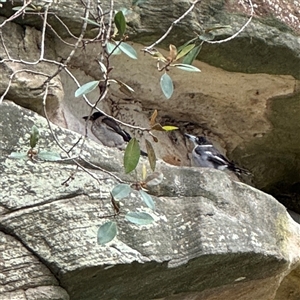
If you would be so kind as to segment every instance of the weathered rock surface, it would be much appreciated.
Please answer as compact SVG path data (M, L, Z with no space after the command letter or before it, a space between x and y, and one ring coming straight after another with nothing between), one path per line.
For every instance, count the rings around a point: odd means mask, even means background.
M33 274L39 274L34 286L51 286L57 294L57 283L66 290L71 299L148 299L166 297L170 299L189 299L193 296L197 299L219 299L225 295L229 299L274 299L281 281L298 265L300 244L300 227L288 215L285 208L270 196L240 182L231 181L227 174L216 170L172 167L162 163L158 166L165 178L162 184L152 191L157 207L155 212L149 212L156 220L152 225L139 227L126 222L122 217L118 217L119 234L117 239L103 247L96 244L97 227L106 220L100 217L111 213L110 191L117 182L115 178L98 170L89 170L100 180L100 184L84 171L77 171L68 187L61 184L75 171L75 166L69 163L41 162L7 158L8 154L14 151L28 151L28 133L33 123L40 128L39 150L61 152L55 144L44 119L31 112L5 101L0 109L1 155L2 190L0 227L7 242L3 244L1 269L4 291L27 290L35 280ZM126 181L131 178L122 174L122 154L119 150L113 157L113 150L87 141L82 152L83 157L109 171L118 171L118 175ZM28 274L11 280L3 268L13 253L14 243L20 243L21 253L14 259L8 274L18 268L18 272ZM67 149L78 137L75 133L64 129L53 128L58 139ZM138 198L137 193L133 191L123 202L122 211L146 209ZM24 257L37 262L29 267L37 266L28 273L27 263L20 264L19 259L24 262ZM11 130L17 120L23 125ZM68 299L63 291L60 299Z
M159 189L153 190L158 208L154 215L156 223L142 229L119 220L119 239L107 247L99 247L96 242L97 227L105 220L99 218L111 210L108 194L117 181L111 175L92 169L102 184L100 190L96 180L79 171L68 188L60 184L74 172L74 165L67 163L38 163L7 158L11 151L28 151L28 133L34 122L43 131L39 148L62 152L53 140L44 120L21 108L5 103L0 106L1 183L2 187L0 205L3 248L0 255L0 292L4 299L71 299L108 299L147 299L163 297L167 299L259 299L296 300L300 299L299 282L299 228L287 215L283 207L271 197L245 185L230 180L227 175L213 170L197 170L159 165L166 178ZM129 41L134 40L140 59L134 61L122 55L113 58L111 76L127 83L135 90L135 96L129 99L112 86L112 94L99 106L119 119L134 125L148 127L148 120L154 109L159 111L158 122L179 126L180 130L169 134L157 133L160 142L154 145L157 156L171 164L185 166L189 164L183 132L205 134L221 148L226 149L228 156L250 170L254 174L252 185L272 193L291 209L300 212L300 159L299 129L300 109L299 2L254 1L255 17L247 28L233 40L220 44L204 44L199 56L200 62L194 63L203 73L194 74L176 70L169 71L175 86L175 92L170 100L165 100L159 87L161 73L157 72L153 59L140 53L141 45L149 45L164 33L173 21L185 12L190 1L165 1L147 1L127 12ZM5 24L5 17L0 17L3 41L0 45L0 94L6 99L44 115L42 85L46 77L55 73L57 65L47 60L64 61L73 48L61 42L48 27L45 43L45 60L35 64L41 55L42 20L36 13ZM223 39L236 32L249 19L249 6L241 1L205 0L177 26L160 46L167 47L169 43L180 45L204 29L221 25L232 26L215 32L217 39ZM65 71L51 80L46 105L48 116L54 123L82 134L85 130L81 117L91 112L87 103L73 95L78 86ZM82 84L101 76L97 61L100 50L97 44L89 44L83 49L78 49L70 63L68 71ZM80 155L125 180L134 180L122 174L122 153L88 141ZM53 1L50 10L58 15L75 34L79 34L84 10L81 1ZM75 43L54 16L50 15L48 21L65 41ZM71 146L78 138L74 132L56 128L57 133L65 145ZM124 206L125 211L139 205L137 194L133 193ZM0 10L0 16L11 16L11 2L6 2ZM115 2L117 8L130 8L131 1ZM137 130L128 129L144 143L144 136ZM88 94L91 103L95 103L98 93ZM9 79L14 71L16 74L8 90ZM92 11L96 13L96 3L91 1ZM14 1L13 6L20 5L24 1Z
M222 148L226 148L229 157L250 170L254 174L253 182L255 186L281 198L284 204L293 203L290 208L299 212L300 208L294 190L300 180L300 167L299 160L300 148L298 143L299 129L300 94L299 89L300 68L299 47L299 25L294 17L300 2L296 1L289 5L282 4L281 10L275 6L268 6L266 1L254 2L255 17L247 28L233 40L220 44L204 44L199 59L227 70L243 72L234 73L214 68L203 63L195 63L202 71L201 75L174 70L170 73L175 84L175 93L170 101L165 100L159 88L159 73L155 70L152 58L140 55L138 62L122 56L114 58L112 76L127 83L136 90L134 101L119 100L125 96L115 91L108 101L100 106L120 119L139 126L148 126L148 119L154 109L159 109L160 121L177 125L184 132L191 130L196 133L205 133ZM180 26L170 33L169 40L177 45L193 37L193 32L200 32L205 28L230 24L231 28L215 31L216 38L223 38L235 32L246 22L248 17L240 13L250 12L246 4L229 2L224 6L222 1L201 1L194 11L183 20ZM169 16L179 17L188 7L188 3L184 1L173 3L147 1L127 13L130 37L137 41L150 44L166 30L170 23ZM89 112L87 104L81 99L75 100L73 96L77 86L68 75L62 73L53 79L47 101L49 118L57 124L82 133L85 125L79 121L83 115ZM27 25L25 29L10 22L3 27L3 35L7 48L13 59L34 60L40 56L39 46L41 35L29 25L39 28L43 24L31 15L17 21ZM42 90L37 89L44 81L44 77L21 72L17 76L6 97L43 115L42 98ZM71 64L73 74L81 84L100 76L99 66L95 60L100 51L96 43L76 52ZM166 138L158 134L162 144L155 147L158 156L170 163L177 165L189 165L185 142L181 133L175 132ZM52 4L50 10L58 15L76 32L79 28L80 19L83 9L78 2L59 1ZM59 60L67 58L72 49L56 38L46 40L46 58ZM9 75L18 68L27 68L24 64L6 62L7 67L1 75L1 91L6 89ZM55 66L51 63L43 62L34 66L34 70L50 75L54 73ZM66 41L74 43L51 16L52 25ZM2 13L8 15L9 11L8 3L3 6ZM130 2L120 4L116 3L116 7L130 7ZM96 93L89 96L92 104L97 97ZM247 74L256 72L274 74L279 74L275 76L264 74ZM5 52L0 46L1 57L5 57ZM14 47L15 40L22 47ZM286 195L293 200L286 201ZM14 33L14 41L9 37ZM69 15L71 6L73 16ZM139 51L141 46L134 45ZM95 9L93 1L90 6Z

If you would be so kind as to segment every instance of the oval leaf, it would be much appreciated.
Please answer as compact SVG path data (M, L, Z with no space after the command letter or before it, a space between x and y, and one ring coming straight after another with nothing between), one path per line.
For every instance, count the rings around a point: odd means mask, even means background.
M121 54L121 50L118 48L116 48L116 44L114 44L109 42L108 41L106 45L106 49L108 53L108 54L117 55Z
M169 53L168 60L172 62L176 58L177 54L177 49L175 45L170 44L169 47Z
M142 180L144 181L145 180L147 175L147 171L146 164L143 164L142 169Z
M126 197L130 194L131 190L130 186L127 184L119 184L115 186L111 192L114 198L119 200Z
M166 73L164 73L161 77L160 81L160 85L163 92L166 98L168 99L172 96L174 89L173 83L171 77Z
M98 86L100 81L93 81L89 82L83 85L79 88L77 89L75 93L75 97L78 97L88 93L92 91Z
M16 152L12 152L8 157L10 158L17 159L24 159L28 158L27 153L22 152L20 153Z
M202 45L199 45L197 46L190 51L184 58L182 62L184 63L182 64L187 64L191 65L198 55L202 47Z
M155 210L155 204L151 196L142 190L139 191L139 192L143 201L150 209Z
M38 156L39 159L47 161L56 161L61 160L61 158L59 154L54 152L50 152L43 151L39 152L37 156Z
M215 37L216 36L212 33L210 32L206 32L198 36L199 39L203 41L209 41L214 39Z
M201 70L196 67L193 66L188 64L175 64L173 65L180 69L191 72L201 72Z
M166 131L171 131L179 129L178 127L174 126L166 125L168 126L163 126L162 128Z
M125 216L126 219L132 223L139 225L146 225L152 223L154 220L151 215L147 214L149 213L139 212L128 212Z
M97 236L97 240L98 244L103 245L104 245L114 239L117 234L117 225L115 222L109 221L100 226L98 230Z
M101 27L101 25L94 21L87 18L81 17L79 17L83 20L84 20L89 24L94 25L98 27Z
M118 30L119 35L122 36L124 35L126 28L126 23L124 15L122 11L118 11L120 12L117 12L114 18L114 21L116 26Z
M140 147L138 141L135 139L137 138L132 138L128 143L128 144L125 150L124 159L124 163L125 173L129 173L135 169L138 163L140 156Z
M98 61L99 64L102 72L106 74L107 73L107 69L105 65L100 61Z
M158 113L156 109L155 109L150 119L150 126L154 126L156 122L156 120Z
M35 147L39 139L39 132L38 128L34 125L33 125L31 130L30 137L30 147L33 148Z
M124 42L123 42L119 45L119 49L128 56L133 59L137 59L137 53L134 48L130 45Z
M190 44L186 46L180 51L181 52L177 55L176 60L177 60L189 53L195 46L195 44Z
M208 28L204 31L207 33L211 31L216 30L222 29L233 28L229 25L225 25L223 26L218 26L210 28Z
M155 152L151 143L149 140L145 139L147 152L148 155L148 159L150 166L153 172L154 170L155 172L156 162L156 157Z

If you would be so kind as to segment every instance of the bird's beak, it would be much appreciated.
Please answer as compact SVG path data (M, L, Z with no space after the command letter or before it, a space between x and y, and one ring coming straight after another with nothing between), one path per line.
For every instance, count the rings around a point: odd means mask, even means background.
M188 134L185 133L184 135L190 140L194 142L196 141L196 136L195 136Z
M196 142L197 137L193 135L188 134L184 134L190 141L194 143L194 145L197 145L197 140Z
M85 120L89 119L88 118L88 116L81 117Z

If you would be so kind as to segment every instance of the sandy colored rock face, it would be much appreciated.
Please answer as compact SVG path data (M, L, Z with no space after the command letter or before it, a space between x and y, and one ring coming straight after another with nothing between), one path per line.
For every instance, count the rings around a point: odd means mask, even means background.
M153 299L299 300L299 270L300 236L299 225L290 218L285 209L276 199L217 170L189 168L191 146L182 135L186 132L205 135L226 155L253 173L248 183L271 193L292 210L300 212L300 143L300 118L299 1L253 1L255 17L247 28L231 41L220 44L205 43L195 64L202 73L190 73L175 69L169 71L176 89L171 99L166 100L159 87L161 73L157 71L155 61L140 50L161 36L175 19L182 15L190 5L190 1L152 0L131 8L131 1L115 1L116 9L127 8L128 41L137 51L139 59L133 60L124 55L112 57L110 76L129 84L136 91L131 97L120 92L117 86L112 84L110 92L99 107L125 123L147 128L153 111L158 110L157 121L164 125L178 125L179 130L169 133L157 132L158 143L153 143L157 157L161 159L157 166L164 176L163 184L149 190L157 206L155 213L146 207L135 190L121 206L122 212L148 209L155 219L153 225L137 227L118 217L118 237L109 245L102 247L97 244L97 229L106 219L100 218L112 213L110 192L119 180L134 182L135 176L125 175L123 169L123 152L102 146L88 129L88 138L82 151L75 147L74 156L80 155L96 166L84 163L93 177L82 171L74 172L76 166L70 162L37 162L30 160L7 158L12 151L28 152L29 129L35 124L40 131L39 149L61 153L44 118L44 90L42 86L46 77L55 73L59 62L64 62L74 47L60 41L49 29L45 37L45 54L41 62L41 18L36 14L19 18L13 22L3 23L13 13L10 1L3 2L0 11L1 36L0 51L0 98L5 92L5 101L0 103L0 178L0 299L36 300ZM73 97L78 85L102 78L98 62L101 52L100 42L77 48L66 69L50 81L45 108L54 129L59 141L69 148L86 132L82 116L90 114L90 108L83 99ZM170 34L157 48L163 52L171 43L179 46L207 28L229 24L225 29L215 31L216 40L225 38L238 31L249 18L249 2L238 1L203 0ZM51 2L50 12L58 15L76 35L80 34L84 9L81 1L62 1ZM74 44L74 40L52 14L48 21L64 41ZM145 150L145 138L153 140L149 134L126 127L131 134L139 139L141 148ZM100 93L96 90L87 96L93 105ZM97 2L91 0L91 12L97 16ZM67 185L62 184L70 175L75 176ZM12 6L23 5L23 1L14 0ZM108 10L109 1L103 1L103 9ZM95 31L88 30L86 37L95 35ZM293 218L299 221L299 215L293 211Z

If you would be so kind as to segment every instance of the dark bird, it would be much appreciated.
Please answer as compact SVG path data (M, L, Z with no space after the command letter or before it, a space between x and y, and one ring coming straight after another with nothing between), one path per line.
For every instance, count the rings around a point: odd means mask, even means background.
M194 166L199 167L214 168L219 170L223 170L227 169L235 173L240 174L245 174L250 175L249 171L242 168L236 166L234 163L230 161L215 148L212 143L207 140L204 136L199 136L197 137L189 134L185 134L186 137L193 142L195 146L192 152L192 159Z
M110 147L116 147L119 149L124 150L126 146L126 143L130 141L131 137L129 133L122 129L116 121L100 112L96 111L98 112L93 113L90 117L86 116L82 118L86 120L92 121L91 130L95 137L104 145ZM141 151L141 155L147 156L147 152Z
M93 113L90 117L86 116L82 118L86 120L89 119L92 123L91 130L95 137L104 145L110 147L116 147L120 149L125 149L125 142L130 142L131 138L130 134L121 128L116 121L111 118L106 116L102 113L97 111L97 112Z

